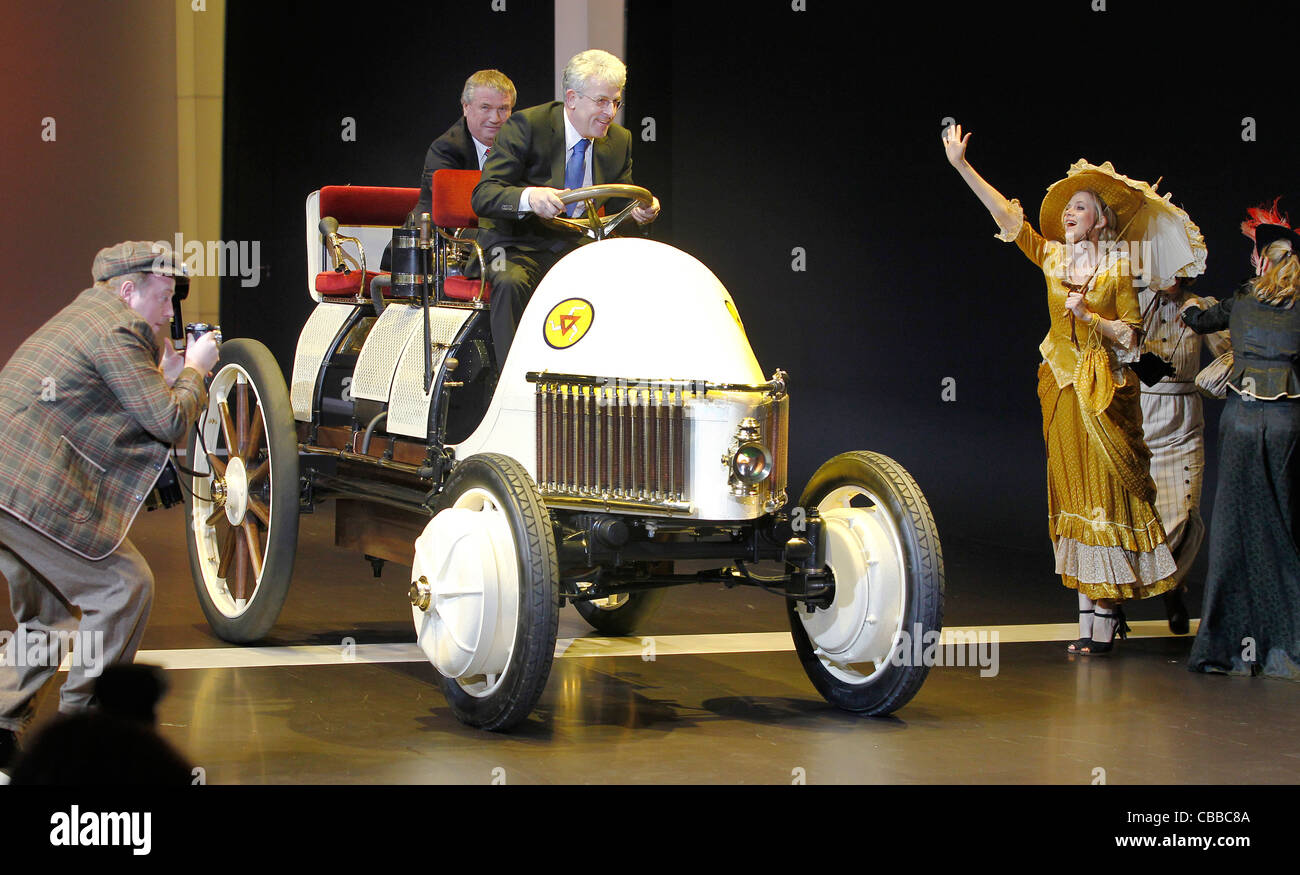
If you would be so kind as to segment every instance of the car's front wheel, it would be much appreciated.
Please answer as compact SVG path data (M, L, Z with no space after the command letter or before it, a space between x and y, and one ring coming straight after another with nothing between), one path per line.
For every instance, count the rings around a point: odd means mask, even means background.
M544 689L553 659L560 609L558 560L550 517L528 472L516 460L499 454L480 454L457 463L442 494L442 507L416 541L412 575L411 601L418 643L442 676L443 689L456 718L469 725L490 730L507 730L526 718Z
M869 452L848 452L828 460L811 478L800 500L801 507L817 509L823 521L827 566L835 579L833 603L809 613L802 604L790 600L788 612L797 655L814 685L828 702L848 710L874 716L888 715L911 700L927 676L929 665L915 657L941 633L944 581L942 552L932 513L917 484L904 468L886 456Z

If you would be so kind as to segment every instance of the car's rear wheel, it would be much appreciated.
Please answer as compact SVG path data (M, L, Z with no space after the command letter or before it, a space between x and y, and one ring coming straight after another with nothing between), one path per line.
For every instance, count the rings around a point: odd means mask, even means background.
M667 592L663 589L654 589L614 595L604 599L580 601L574 601L575 609L595 630L609 636L628 636L640 630L662 603Z
M186 507L186 537L193 579L201 608L213 631L222 639L239 644L259 640L271 630L285 601L293 569L299 525L299 471L296 435L287 387L273 355L261 342L238 338L223 344L210 386L208 403L188 441L188 456L195 474Z
M804 606L791 600L787 608L796 650L808 677L826 700L844 709L875 716L888 715L911 700L925 679L930 666L915 658L922 645L936 642L942 626L944 575L942 553L933 516L916 482L902 466L887 457L872 452L850 452L829 459L811 478L799 502L803 508L816 507L823 521L828 565L835 579L832 604L808 614Z

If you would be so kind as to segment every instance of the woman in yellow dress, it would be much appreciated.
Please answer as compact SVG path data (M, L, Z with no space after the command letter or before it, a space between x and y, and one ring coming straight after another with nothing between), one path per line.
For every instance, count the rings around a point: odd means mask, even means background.
M943 141L948 159L1002 229L999 239L1014 243L1041 269L1046 280L1050 328L1039 348L1043 358L1037 376L1047 454L1049 529L1054 544L1056 569L1066 587L1078 591L1080 638L1068 645L1069 652L1091 655L1110 652L1114 636L1127 632L1119 602L1157 595L1175 587L1176 564L1165 542L1165 533L1154 505L1155 487L1149 473L1150 453L1143 440L1138 377L1127 364L1136 361L1141 351L1141 315L1121 234L1143 203L1142 184L1119 176L1107 162L1099 167L1078 161L1068 176L1050 187L1040 210L1041 235L1030 226L1017 199L1009 201L974 171L965 156L969 136L957 124L944 130Z

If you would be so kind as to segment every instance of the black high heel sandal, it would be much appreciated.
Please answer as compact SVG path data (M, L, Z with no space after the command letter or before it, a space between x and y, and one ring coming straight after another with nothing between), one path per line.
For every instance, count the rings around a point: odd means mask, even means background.
M1102 613L1098 611L1094 613L1094 618L1113 619L1115 623L1111 639L1105 642L1092 640L1087 649L1079 651L1086 655L1106 655L1111 652L1117 639L1127 639L1130 629L1123 611L1119 605L1115 605L1111 613Z
M1170 630L1177 635L1185 635L1189 633L1189 613L1182 597L1181 587L1164 592L1163 598Z
M1078 655L1088 653L1083 648L1092 646L1093 642L1092 637L1082 637L1071 642L1067 646L1067 653ZM1096 614L1093 609L1079 611L1079 615L1088 614Z

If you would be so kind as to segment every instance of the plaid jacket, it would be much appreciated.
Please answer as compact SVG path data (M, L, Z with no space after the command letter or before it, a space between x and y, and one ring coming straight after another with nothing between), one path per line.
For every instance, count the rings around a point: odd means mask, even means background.
M206 392L201 376L187 368L169 389L159 366L160 350L151 327L105 286L87 289L22 343L0 373L0 507L74 552L92 560L104 558L118 547L165 465L169 445L180 440L206 404Z

